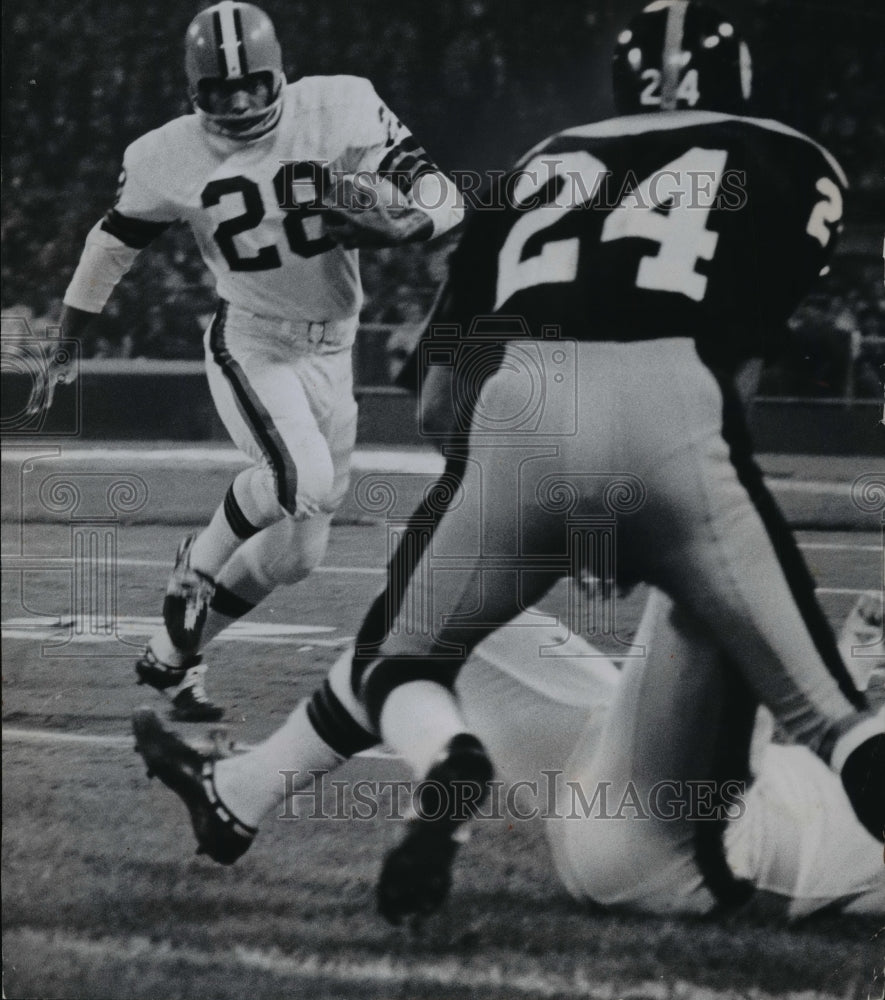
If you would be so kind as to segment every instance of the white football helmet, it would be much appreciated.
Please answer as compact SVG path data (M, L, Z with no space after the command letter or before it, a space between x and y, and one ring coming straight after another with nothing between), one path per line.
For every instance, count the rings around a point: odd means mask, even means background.
M189 84L190 95L195 111L210 132L241 140L250 140L265 134L277 125L282 111L282 94L285 81L280 47L271 19L256 5L235 0L223 0L197 14L187 30L185 44L185 68ZM206 107L205 96L206 85L217 81L230 82L260 75L266 75L270 98L266 106L259 110L242 115L214 114Z

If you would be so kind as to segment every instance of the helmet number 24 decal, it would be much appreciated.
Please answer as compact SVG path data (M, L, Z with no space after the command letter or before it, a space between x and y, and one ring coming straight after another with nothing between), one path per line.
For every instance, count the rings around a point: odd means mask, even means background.
M657 252L641 257L634 284L640 288L680 293L698 302L704 298L708 279L694 269L698 260L712 260L718 240L718 234L706 228L709 213L716 199L728 155L726 150L694 147L642 180L606 217L599 239L603 243L633 236L659 244ZM546 242L538 254L522 259L527 239L557 223L568 212L592 201L608 169L598 158L580 150L551 158L550 154L538 156L526 166L513 191L517 205L523 205L549 183L551 165L559 186L553 199L525 213L511 229L499 253L496 309L518 291L538 284L572 282L577 277L580 242L579 237Z
M645 85L640 94L640 105L659 108L662 99L660 87L662 74L659 69L651 67L642 72L640 78ZM683 100L691 109L696 106L700 97L698 86L698 70L692 67L683 75L675 94L676 101Z

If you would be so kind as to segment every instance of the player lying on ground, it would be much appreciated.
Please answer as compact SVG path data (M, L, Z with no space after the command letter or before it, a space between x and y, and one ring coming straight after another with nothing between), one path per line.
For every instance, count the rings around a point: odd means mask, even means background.
M153 636L136 668L140 682L173 692L173 718L214 720L223 713L205 697L201 648L230 623L253 608L277 586L303 580L324 557L332 515L345 495L356 428L351 355L362 299L357 248L431 239L458 225L464 212L458 191L365 79L347 76L306 77L287 85L279 45L270 19L254 5L226 0L199 13L186 31L185 64L194 111L136 140L126 151L116 204L88 235L82 257L65 296L62 327L65 337L82 337L140 251L175 221L189 223L222 302L205 336L206 368L213 400L232 440L254 463L237 475L207 528L181 544L163 604L165 628Z
M469 656L455 686L467 723L487 748L500 779L527 792L512 819L542 814L557 876L573 897L611 907L653 913L713 913L726 890L733 905L750 901L750 886L781 904L783 913L795 919L834 905L850 913L885 913L885 874L881 847L854 818L838 778L806 748L771 742L770 716L761 709L751 750L745 700L712 643L684 617L674 617L669 599L653 590L623 668L535 608L486 638ZM268 745L232 759L213 762L172 735L147 708L134 718L138 745L150 769L178 793L190 809L200 847L216 860L231 861L248 847L257 825L286 810L285 798L312 782L311 769L336 766L343 758L322 754L322 766L308 745L285 759L288 780L279 775L280 762ZM874 678L875 700L885 701L885 647L882 636L881 594L864 594L846 621L841 642L852 661L859 688ZM333 669L332 684L347 683L349 653ZM231 837L231 822L215 812L219 807L239 817L239 843ZM721 791L729 790L728 819L723 821ZM223 805L214 796L217 787L224 788ZM719 896L707 886L716 878Z

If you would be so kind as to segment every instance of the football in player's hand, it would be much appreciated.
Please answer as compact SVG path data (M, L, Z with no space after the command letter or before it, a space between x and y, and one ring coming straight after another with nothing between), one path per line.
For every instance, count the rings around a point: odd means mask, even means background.
M428 217L412 205L408 195L404 194L391 182L376 173L362 172L356 174L338 175L323 198L325 231L334 241L345 248L374 247L390 246L410 240L431 225Z

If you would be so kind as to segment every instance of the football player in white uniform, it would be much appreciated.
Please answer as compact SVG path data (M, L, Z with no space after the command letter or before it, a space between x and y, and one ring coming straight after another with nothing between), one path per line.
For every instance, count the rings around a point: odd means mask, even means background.
M557 876L573 898L616 909L661 914L704 914L748 904L793 919L834 906L845 913L885 914L885 873L881 846L855 819L838 777L806 748L772 741L771 715L760 708L753 729L721 653L658 591L652 590L637 633L620 669L609 658L539 609L531 609L478 644L460 672L455 687L468 725L486 747L502 782L522 794L507 796L511 820L542 819ZM216 860L230 864L248 847L260 820L278 814L285 798L310 784L317 768L333 768L343 760L311 739L294 748L276 736L255 750L213 763L169 732L149 709L134 717L138 746L150 769L173 787L189 806L200 849ZM844 624L842 644L858 688L867 690L873 704L885 702L885 646L882 629L882 594L864 593ZM350 653L343 654L332 679L347 677ZM284 762L288 777L284 783L278 769Z
M751 745L755 701L746 695L722 654L689 617L675 613L671 600L653 589L634 642L635 647L618 672L583 640L572 635L566 658L553 661L538 654L542 646L550 647L554 636L504 628L467 663L456 686L469 724L489 751L499 777L539 791L528 800L542 815L557 874L572 896L609 907L662 914L704 914L749 903L796 918L833 906L846 912L885 914L885 870L881 846L856 820L838 777L806 747L772 742L771 714L760 708ZM856 649L854 677L873 704L885 702L885 648L882 644L882 596L871 593L861 597L878 641ZM854 625L857 609L846 623L844 636L863 641Z
M165 628L151 639L136 668L140 683L173 690L173 717L185 720L216 719L222 712L204 694L200 648L234 619L249 611L276 586L304 579L324 556L332 514L345 496L356 429L351 353L362 299L357 248L431 239L458 225L464 212L458 191L365 79L349 76L307 77L288 85L274 28L266 14L252 4L224 0L196 15L186 33L185 64L194 111L136 140L126 149L117 203L91 231L66 295L62 326L66 337L82 336L138 253L173 222L186 221L214 278L221 304L205 336L207 374L214 402L231 438L254 464L237 475L207 528L181 544L164 602Z

